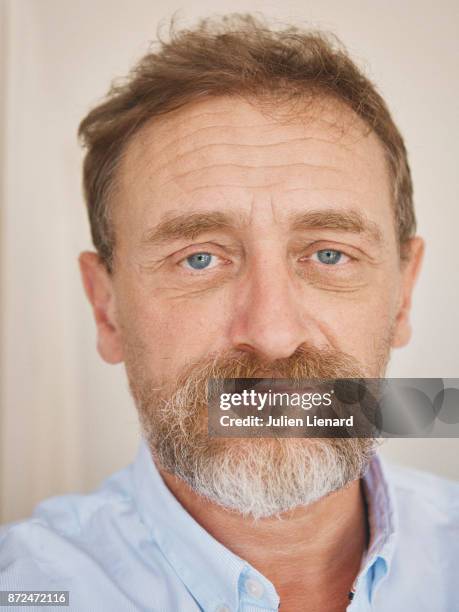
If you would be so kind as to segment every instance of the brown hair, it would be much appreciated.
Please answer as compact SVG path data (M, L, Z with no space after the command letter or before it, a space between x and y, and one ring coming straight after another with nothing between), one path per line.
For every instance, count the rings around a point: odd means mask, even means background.
M112 84L105 100L88 113L79 126L78 134L87 150L83 170L83 183L93 242L102 260L111 270L114 245L113 227L110 218L110 202L119 161L129 139L151 118L171 111L204 96L246 95L257 97L281 93L294 97L313 93L331 96L340 100L353 110L379 138L385 150L393 183L393 202L400 246L414 234L416 225L412 195L412 184L407 155L402 136L393 121L385 103L370 80L359 70L337 38L330 34L290 26L281 30L272 29L258 17L236 14L217 19L204 19L193 29L176 30L171 26L169 40L159 40L157 49L142 58L123 81Z

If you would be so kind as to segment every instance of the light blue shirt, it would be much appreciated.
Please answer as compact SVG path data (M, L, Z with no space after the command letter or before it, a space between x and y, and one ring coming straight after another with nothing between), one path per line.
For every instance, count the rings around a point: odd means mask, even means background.
M245 612L278 611L279 599L273 584L250 565L218 542L191 517L166 487L153 462L146 445L142 443L135 463L106 480L98 491L88 495L67 495L46 500L37 507L32 518L5 526L0 531L0 590L68 590L71 594L69 608L41 607L35 610L72 610L80 612L130 612L135 611L174 612ZM363 480L369 513L370 543L355 584L355 595L347 610L353 612L459 612L459 484L424 473L388 465L375 458L371 463Z

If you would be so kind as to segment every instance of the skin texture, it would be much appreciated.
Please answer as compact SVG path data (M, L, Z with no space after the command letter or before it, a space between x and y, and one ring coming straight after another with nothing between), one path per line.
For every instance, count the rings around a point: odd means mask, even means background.
M80 263L84 285L96 317L99 353L108 363L122 362L137 344L142 346L143 365L160 385L174 380L188 361L203 358L210 353L230 350L253 353L267 360L287 358L301 345L340 350L356 358L369 376L381 375L381 356L391 347L405 346L410 336L409 315L412 291L422 258L424 242L418 237L410 239L407 263L400 263L387 166L382 147L374 134L368 134L360 120L338 103L325 100L312 104L297 114L262 112L257 101L223 98L202 100L150 122L128 144L118 175L118 185L113 212L116 240L113 274L109 275L95 253L82 253ZM358 481L309 506L290 512L284 521L264 519L256 523L197 498L187 485L163 471L163 478L176 497L211 534L271 579L281 598L282 610L343 610L367 540L364 505ZM199 251L214 255L208 269L194 271L185 259ZM337 265L328 265L318 261L317 251L330 248L345 254ZM183 236L183 215L195 215L186 219L187 236ZM358 222L370 231L358 231ZM300 224L298 216L310 213Z

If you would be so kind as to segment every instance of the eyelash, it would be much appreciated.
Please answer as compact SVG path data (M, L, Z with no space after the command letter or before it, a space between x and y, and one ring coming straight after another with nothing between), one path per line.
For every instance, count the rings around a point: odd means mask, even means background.
M215 257L221 259L223 259L218 255L214 254L208 251L197 251L195 252L190 254L178 262L179 266L181 264L186 264L188 259L194 255L203 254L207 254L211 256L211 257ZM189 271L193 273L197 273L200 274L208 270L214 269L217 266L213 266L211 267L207 267L200 270L189 267L185 268Z
M319 249L316 251L309 257L306 259L313 259L314 255L322 251L334 251L341 254L341 256L342 256L348 260L342 263L340 258L339 263L338 263L334 265L326 264L322 262L316 260L312 260L320 264L323 266L332 267L336 267L344 265L352 260L353 258L345 253L345 252L338 249L331 249L324 248L326 249Z

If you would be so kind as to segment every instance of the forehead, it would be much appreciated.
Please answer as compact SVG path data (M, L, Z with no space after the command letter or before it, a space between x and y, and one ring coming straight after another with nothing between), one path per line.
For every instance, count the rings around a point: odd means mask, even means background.
M250 101L237 98L209 98L153 119L138 132L126 147L118 172L119 188L118 213L125 223L135 217L153 222L169 211L208 208L218 203L243 211L256 197L268 195L279 211L305 207L361 207L377 220L391 220L391 194L388 170L382 146L375 134L370 131L360 118L342 104L332 100L322 99L296 109L291 106L266 107L254 100Z

